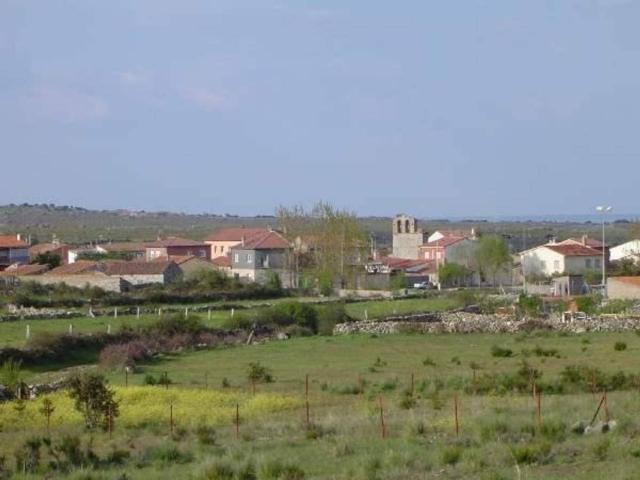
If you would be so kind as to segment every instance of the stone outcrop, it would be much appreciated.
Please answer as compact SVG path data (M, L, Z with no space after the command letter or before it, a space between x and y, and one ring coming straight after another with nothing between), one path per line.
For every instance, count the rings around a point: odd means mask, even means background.
M416 333L436 334L441 333L515 333L534 330L550 330L579 333L587 331L608 332L616 332L640 330L640 318L634 317L596 317L564 322L557 318L539 319L526 319L514 320L513 317L462 312L451 312L449 313L435 313L407 316L388 317L387 319L342 323L335 326L333 335L356 334L375 334Z

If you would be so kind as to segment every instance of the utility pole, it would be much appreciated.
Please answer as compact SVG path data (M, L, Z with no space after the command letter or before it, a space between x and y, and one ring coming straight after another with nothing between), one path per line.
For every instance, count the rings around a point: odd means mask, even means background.
M605 215L613 210L611 206L597 206L596 210L601 213L602 217L602 281L602 289L603 297L606 298L607 296L606 271L606 257L605 253L606 251L605 244L606 246L605 237Z

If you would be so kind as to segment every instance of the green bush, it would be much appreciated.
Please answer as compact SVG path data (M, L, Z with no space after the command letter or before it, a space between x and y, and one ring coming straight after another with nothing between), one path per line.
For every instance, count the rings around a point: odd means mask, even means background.
M459 462L462 456L463 451L461 447L457 446L451 446L443 449L442 454L442 463L446 465L454 465Z
M513 352L512 350L508 348L504 348L497 345L493 345L491 348L491 354L493 357L502 358L508 358L513 356Z
M259 324L272 324L281 326L296 325L307 328L317 334L318 328L318 316L315 308L310 304L294 301L286 301L264 310L258 313L257 320Z
M617 351L623 351L627 349L627 344L624 342L619 341L614 343L614 350Z
M336 324L345 322L349 320L344 303L336 303L317 307L317 326L318 334L329 336L333 334L333 330Z

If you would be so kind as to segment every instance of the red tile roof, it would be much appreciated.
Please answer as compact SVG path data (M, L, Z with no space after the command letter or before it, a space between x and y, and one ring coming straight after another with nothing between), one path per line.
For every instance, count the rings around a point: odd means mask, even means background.
M49 269L48 265L30 264L32 265L18 265L14 264L6 268L4 271L0 272L0 276L4 277L21 276L36 275L41 274L45 272Z
M83 274L97 271L99 262L86 260L79 260L75 262L67 265L63 265L55 268L46 273L46 275L68 275Z
M244 241L244 244L239 244L233 247L233 249L256 250L286 249L291 247L290 246L289 242L280 234L274 231L265 231L267 232Z
M101 244L97 246L109 252L144 252L148 243L136 242L115 242L117 243Z
M264 228L233 227L223 228L215 231L206 238L206 241L214 242L219 241L231 242L232 241L241 242L243 237L247 240L255 236L262 235L270 231Z
M584 238L571 238L557 243L561 245L570 244L576 244L585 245L592 248L601 249L603 244L600 240L595 239L593 238L588 237Z
M383 257L379 259L382 264L392 269L403 270L407 269L411 269L422 266L428 268L435 262L422 260L412 259L408 259L396 257Z
M581 244L548 244L543 246L551 250L564 256L601 256L602 252L594 249L590 247L585 246Z
M28 248L28 244L23 241L18 239L17 235L0 235L0 248Z
M58 250L66 249L69 247L64 244L54 243L38 243L40 244L33 245L29 247L29 257L35 257L38 255L43 253L54 252Z
M231 266L231 260L229 256L219 256L221 257L217 257L212 260L212 263L218 267L223 268L230 268Z
M101 269L105 274L110 276L129 275L152 275L163 274L171 265L175 265L175 263L171 261L160 262L160 261L147 262L143 261L114 261L110 262L105 262Z
M169 238L159 240L152 242L146 243L146 248L150 248L157 247L162 248L167 247L196 246L209 247L209 245L202 242L176 237L167 237Z

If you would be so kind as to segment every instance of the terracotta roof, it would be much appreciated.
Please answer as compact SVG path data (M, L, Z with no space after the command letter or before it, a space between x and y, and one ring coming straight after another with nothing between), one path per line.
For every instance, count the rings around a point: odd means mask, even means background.
M432 235L439 233L445 237L468 237L472 235L472 231L464 230L436 230Z
M176 237L167 237L169 238L159 240L152 242L146 243L146 248L160 247L160 248L164 247L197 246L209 247L209 245L202 242Z
M33 245L29 247L29 255L34 257L40 254L49 252L53 252L60 249L67 248L67 245L63 244L55 243L41 243L39 244Z
M206 239L206 241L232 241L241 242L243 237L247 240L255 236L266 234L269 230L262 228L234 227L230 227L228 228L224 228L217 230L209 235Z
M414 259L408 259L396 257L383 257L379 259L379 262L388 267L392 269L403 270L411 269L415 269L420 267L429 268L430 265L434 263L433 261L420 260Z
M237 245L231 248L235 249L254 250L259 250L263 249L267 250L274 249L285 249L290 248L289 242L280 234L274 231L265 231L267 232L244 241L243 245Z
M212 260L212 263L218 267L223 268L230 268L231 266L231 260L229 256L219 256L221 257L217 257Z
M430 242L429 242L419 247L424 248L443 247L445 248L466 239L468 237L449 236L445 236L444 238Z
M117 242L115 243L103 244L97 245L108 252L144 252L148 243L134 242Z
M585 245L592 248L601 249L603 244L600 240L584 236L584 238L570 238L557 243L561 245L572 244L576 244Z
M37 264L27 265L20 265L14 264L7 267L4 271L0 272L0 276L4 277L36 275L41 274L45 272L49 269L49 265L41 265Z
M612 281L617 281L628 284L640 287L640 277L636 276L623 276L621 277L610 277L609 280Z
M594 249L590 247L585 246L581 244L548 244L543 246L551 250L564 256L601 256L602 252Z
M18 239L17 235L0 235L0 248L28 248L28 244L23 241Z
M82 274L90 272L94 272L98 270L98 262L94 261L84 260L79 260L75 262L67 265L63 265L55 268L46 273L46 275L69 275Z
M113 261L111 262L105 262L101 269L105 274L110 276L127 275L146 275L163 274L171 265L176 263L171 261L160 262L156 261L151 262L139 261Z

